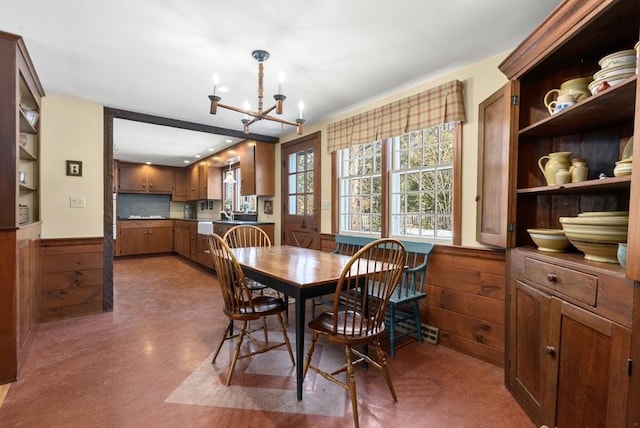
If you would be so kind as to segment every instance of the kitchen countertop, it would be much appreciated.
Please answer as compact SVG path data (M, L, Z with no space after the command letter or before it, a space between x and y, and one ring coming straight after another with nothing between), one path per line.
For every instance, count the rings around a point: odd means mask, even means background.
M174 217L136 217L134 218L118 218L118 221L128 221L161 220L176 220L198 222L211 222L215 224L232 224L236 225L245 224L260 224L271 225L275 222L262 221L244 220L227 220L205 219L197 219Z

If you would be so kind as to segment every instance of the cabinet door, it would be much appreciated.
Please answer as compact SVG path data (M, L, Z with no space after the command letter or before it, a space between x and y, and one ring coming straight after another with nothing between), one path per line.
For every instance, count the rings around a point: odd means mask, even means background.
M190 181L188 179L186 169L182 168L177 168L174 172L174 183L172 195L172 201L187 201L188 199Z
M505 248L515 246L515 231L513 227L515 220L515 209L514 198L515 188L516 150L514 142L517 141L517 126L518 104L512 101L517 93L518 81L512 81L493 94L479 105L478 153L477 204L477 214L476 237L477 241L486 244Z
M256 193L255 155L255 142L249 142L240 146L240 162L241 176L240 191L241 195L255 195Z
M146 172L143 165L126 164L120 163L118 170L119 170L118 179L118 188L119 192L146 192L147 189Z
M275 195L275 145L270 143L257 142L254 148L254 167L255 173L254 177L255 183L255 194L258 196L268 196Z
M183 233L183 227L182 222L176 221L174 223L174 228L173 233L174 237L173 240L174 244L173 251L181 255L183 254L181 237Z
M146 229L144 228L121 228L118 237L118 245L120 249L119 255L123 256L130 255L144 254L147 252Z
M207 191L206 199L217 200L222 200L222 173L221 168L208 165L207 168L206 179L207 177L207 183L206 187Z
M565 427L622 427L626 426L626 416L629 379L627 372L627 363L630 353L630 330L601 317L586 311L563 301L561 308L557 372L557 399L555 420L549 422L550 426Z
M150 166L147 166L147 188L148 192L170 194L173 192L174 179L174 175L172 170L168 168L162 168Z
M207 235L198 234L197 243L198 263L210 268L213 268L213 262L210 255L208 247L207 239Z
M156 253L173 252L173 227L154 227L146 230L147 248L147 253Z
M195 164L188 167L187 173L189 181L188 194L188 200L198 200L200 197L199 168L199 164Z
M198 261L197 240L197 226L196 222L190 222L189 227L189 258L196 262Z
M548 423L543 416L552 407L549 377L552 373L549 362L553 363L552 354L556 351L549 342L549 334L551 319L551 306L552 298L548 295L532 288L517 280L512 280L508 328L509 328L507 355L507 382L514 395L525 410L537 425Z

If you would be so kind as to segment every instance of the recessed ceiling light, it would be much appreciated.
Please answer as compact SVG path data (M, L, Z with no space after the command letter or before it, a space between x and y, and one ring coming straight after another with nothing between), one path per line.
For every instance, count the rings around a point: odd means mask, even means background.
M145 164L150 165L153 163L149 161L146 161Z
M232 143L232 140L231 139L227 139L226 138L225 143Z
M184 160L183 163L187 164L191 161L188 160Z
M207 149L208 151L213 152L215 149L212 147L211 147Z
M195 154L194 156L195 158L199 158L202 156L199 154Z

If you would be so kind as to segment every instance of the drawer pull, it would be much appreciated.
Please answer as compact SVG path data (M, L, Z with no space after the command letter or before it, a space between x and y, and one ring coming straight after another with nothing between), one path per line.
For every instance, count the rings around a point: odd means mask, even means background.
M555 348L552 346L546 346L545 351L548 355L553 356L555 356L556 352Z
M547 273L547 280L554 283L557 281L557 275L553 273L549 273L548 275Z

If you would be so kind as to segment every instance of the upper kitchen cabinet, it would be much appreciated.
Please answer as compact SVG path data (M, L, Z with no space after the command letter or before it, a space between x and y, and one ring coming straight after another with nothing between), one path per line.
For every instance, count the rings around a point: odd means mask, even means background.
M275 145L270 143L250 141L242 143L239 147L241 176L240 191L242 195L271 196L275 194Z
M186 200L222 200L222 173L220 168L212 165L209 161L205 160L192 165L186 168L185 175L185 179L187 183L187 191L188 197Z
M180 202L189 201L190 179L187 174L188 168L174 168L174 183L172 195L172 201Z
M174 183L174 172L172 168L142 164L133 164L120 162L118 168L118 192L125 193L149 193L172 194Z

